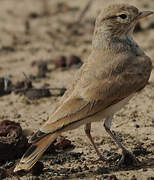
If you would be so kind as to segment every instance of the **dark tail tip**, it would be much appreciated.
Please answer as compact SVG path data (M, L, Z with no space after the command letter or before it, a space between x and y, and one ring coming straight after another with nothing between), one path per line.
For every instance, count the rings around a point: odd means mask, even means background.
M24 158L26 158L30 155L36 150L37 146L38 145L31 145L24 155Z
M29 143L36 143L37 142L42 138L47 135L48 135L48 134L41 131L37 131L37 132L33 134L29 140Z

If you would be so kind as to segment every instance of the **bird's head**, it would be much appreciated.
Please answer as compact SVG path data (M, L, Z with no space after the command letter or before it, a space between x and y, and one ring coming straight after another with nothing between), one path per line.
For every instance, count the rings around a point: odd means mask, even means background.
M151 11L140 11L134 6L127 4L113 4L111 5L110 5L101 12L96 21L95 32L96 33L100 31L103 31L103 33L109 33L113 36L121 37L126 35L132 32L137 22L141 19L154 13Z

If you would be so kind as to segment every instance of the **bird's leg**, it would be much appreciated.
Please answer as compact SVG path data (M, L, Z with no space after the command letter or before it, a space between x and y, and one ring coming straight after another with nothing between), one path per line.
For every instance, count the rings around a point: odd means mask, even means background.
M107 132L113 139L122 151L122 157L119 163L118 164L120 167L125 166L135 165L135 166L139 164L139 162L133 154L133 153L127 150L121 143L118 139L113 133L111 130L110 130L113 117L114 116L111 116L109 117L105 120L104 125L105 129Z
M86 134L94 148L100 160L102 160L106 161L106 158L102 156L100 152L96 146L96 145L92 137L90 132L91 130L91 123L87 123L87 125L86 123L84 129Z

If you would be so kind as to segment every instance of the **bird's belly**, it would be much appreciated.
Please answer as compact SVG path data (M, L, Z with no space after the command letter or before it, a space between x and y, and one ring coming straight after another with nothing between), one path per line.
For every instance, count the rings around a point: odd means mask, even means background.
M133 96L135 94L131 95L117 103L113 105L112 105L105 109L99 112L94 115L84 119L71 123L70 125L66 126L64 131L72 130L75 129L80 126L84 124L94 122L101 121L105 120L103 119L106 118L112 115L118 111L126 105Z
M117 103L113 105L112 105L100 112L95 115L94 116L94 121L93 119L94 123L96 121L102 121L103 119L108 117L116 113L117 112L126 105L133 96L135 94L131 95Z

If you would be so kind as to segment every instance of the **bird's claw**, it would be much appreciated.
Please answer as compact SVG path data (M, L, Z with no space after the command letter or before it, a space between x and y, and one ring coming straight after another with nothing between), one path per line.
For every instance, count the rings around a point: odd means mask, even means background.
M118 165L118 167L122 168L123 167L137 166L141 163L140 162L135 156L132 152L129 151L124 149L122 152L122 157L119 162Z

